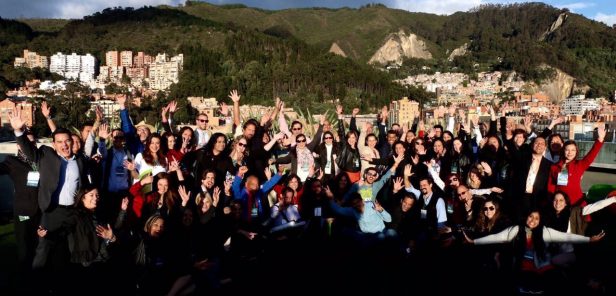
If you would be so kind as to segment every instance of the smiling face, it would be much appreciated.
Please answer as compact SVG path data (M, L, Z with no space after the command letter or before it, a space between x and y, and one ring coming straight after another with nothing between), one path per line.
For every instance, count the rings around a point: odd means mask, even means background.
M440 141L435 141L433 145L433 149L434 151L437 155L441 155L444 151L444 147L442 142Z
M572 144L569 144L564 147L564 155L566 162L568 162L574 160L576 160L575 159L577 155L577 149L576 145Z
M301 124L302 123L294 122L292 126L292 130L291 130L293 135L296 136L302 133L303 128Z
M428 194L432 193L432 185L429 181L424 179L425 180L421 180L419 184L421 193L424 195L428 195Z
M558 193L554 195L553 206L556 211L556 213L560 213L561 212L566 208L567 204L566 200L563 194L559 193Z
M299 180L298 178L294 176L288 182L287 186L295 191L297 191L299 187Z
M376 137L377 136L371 135L366 138L367 147L368 146L370 148L375 148L378 142L378 141Z
M157 185L157 192L161 195L165 194L168 191L169 187L169 183L167 179L163 178L162 178L158 180Z
M253 192L259 189L259 183L258 179L254 176L251 176L247 178L246 185L245 185L247 190L251 192Z
M243 129L243 134L244 138L248 139L252 139L256 131L256 126L253 124L247 124L244 130Z
M212 172L208 172L205 177L205 178L202 179L202 185L207 188L210 189L214 186L215 180L215 174Z
M408 143L410 143L415 139L415 135L413 131L407 131L405 138L405 141Z
M137 128L137 133L141 142L145 142L150 135L151 133L148 127L144 126L140 126L138 127Z
M356 137L355 133L349 133L347 137L347 143L354 148L357 143L357 135Z
M73 154L72 149L73 141L71 136L67 133L60 133L54 135L53 144L55 151L62 157L66 158L70 158Z
M377 180L378 176L378 175L377 171L372 168L370 168L365 170L365 182L368 184L372 184Z
M175 145L175 136L173 135L169 135L167 138L167 147L172 150Z
M544 138L540 137L539 137L534 140L532 150L533 148L533 153L537 154L538 155L543 155L546 149L546 142Z
M156 137L152 137L150 143L148 147L151 153L155 154L160 150L160 146L161 142L160 143L160 138Z
M219 153L224 151L226 147L226 140L224 136L221 136L217 138L213 149L215 152Z
M526 222L526 226L530 228L530 229L534 229L539 225L540 221L540 216L539 212L535 211L532 211L528 216Z
M405 154L406 149L404 145L402 143L398 142L395 146L394 148L396 156L403 155Z
M96 209L98 200L99 198L99 194L97 189L93 189L85 194L82 200L83 205L86 209L91 210L92 210Z
M461 153L463 147L463 143L458 139L455 139L453 142L453 148L455 152L460 153Z
M514 137L514 142L517 147L519 147L523 145L525 141L524 134L520 133L516 133L516 135Z
M71 149L73 154L77 154L81 148L81 141L79 137L75 135L71 135L72 143Z
M201 114L197 117L196 121L197 127L202 130L206 130L208 125L209 120L207 115L205 114Z

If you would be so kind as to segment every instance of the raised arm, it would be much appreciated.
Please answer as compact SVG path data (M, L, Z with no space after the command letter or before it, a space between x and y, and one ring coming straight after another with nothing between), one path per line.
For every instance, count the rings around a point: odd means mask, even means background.
M515 238L519 230L519 226L512 226L500 232L470 241L476 245L495 244L510 242Z
M596 157L599 153L603 145L605 136L606 136L605 124L603 123L598 126L597 130L598 136L597 140L594 143L591 149L579 163L580 163L583 169L584 170L588 169L593 162Z
M240 126L241 124L240 111L240 106L239 104L240 100L240 96L237 90L232 90L229 95L228 97L233 101L233 117L234 125L236 126Z
M43 101L41 104L41 111L43 115L46 119L47 124L51 131L53 133L56 129L57 128L51 116L51 109L48 105L46 101Z
M279 113L278 118L279 127L280 131L286 135L290 139L292 138L292 134L289 129L289 127L284 115L284 102L282 102L281 105L281 109Z
M360 110L359 108L354 108L352 111L352 117L350 121L350 125L349 129L353 131L354 131L359 134L359 131L356 124L356 116L359 114Z
M336 108L336 110L338 118L338 135L340 140L343 145L347 143L344 141L345 137L344 121L342 113L343 112L343 108L341 105L337 105Z
M613 204L616 203L616 196L614 196L589 204L587 204L582 210L582 215L589 215L604 208Z
M13 109L9 116L11 126L14 130L15 135L17 144L28 160L35 162L37 162L37 151L36 146L31 143L27 137L23 132L24 126L25 128L25 123L22 119L21 114L21 109L13 108Z

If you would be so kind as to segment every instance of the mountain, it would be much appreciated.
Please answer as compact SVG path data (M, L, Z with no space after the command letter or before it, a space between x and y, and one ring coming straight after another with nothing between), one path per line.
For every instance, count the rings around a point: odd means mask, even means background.
M411 12L388 8L381 4L369 5L358 9L344 8L339 9L313 8L272 11L251 8L241 5L219 6L189 0L181 9L189 14L223 23L230 23L266 32L271 30L293 36L325 51L334 43L349 57L361 62L367 62L383 47L389 48L391 53L380 59L381 64L399 63L401 56L414 62L411 55L401 55L404 47L402 40L394 42L388 37L402 30L407 34L413 34L433 57L432 65L439 71L449 71L454 70L468 72L476 71L474 64L480 64L482 70L515 70L528 79L540 81L550 78L542 65L548 65L573 76L578 85L590 85L591 95L610 95L616 88L616 29L564 9L560 9L541 3L530 3L503 5L484 5L467 12L460 12L447 16ZM466 54L452 57L450 62L446 60L452 52L466 44ZM398 73L405 76L408 72L403 66Z
M280 96L291 106L307 108L321 112L332 106L321 103L336 99L348 107L359 106L366 110L383 105L391 99L405 95L417 90L404 88L394 82L391 75L360 62L329 53L294 37L274 30L262 32L228 23L223 23L194 16L178 9L166 7L144 7L139 9L127 8L106 9L79 20L71 20L56 31L50 30L22 35L18 29L0 31L15 35L14 41L1 47L0 91L18 86L24 79L39 78L38 72L12 68L12 61L25 48L48 56L60 51L67 53L91 53L100 61L104 61L104 53L109 50L123 50L144 51L149 54L164 52L171 54L183 53L185 57L184 66L179 82L171 87L168 98L184 98L188 96L200 96L226 98L230 89L239 89L244 103L273 104L273 97ZM30 29L27 25L16 21L10 21L13 26ZM429 94L420 91L418 96Z

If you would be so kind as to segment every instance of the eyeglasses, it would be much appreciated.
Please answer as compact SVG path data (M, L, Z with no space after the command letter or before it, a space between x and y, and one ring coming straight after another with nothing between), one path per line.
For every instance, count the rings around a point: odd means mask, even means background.
M246 143L238 142L238 145L241 147L245 147L247 144Z
M207 123L210 121L207 119L198 119L199 122L203 122Z
M297 143L301 143L306 142L306 139L300 139L296 140Z
M297 131L301 130L301 126L300 128L292 128L293 131Z
M463 191L465 192L460 192L456 194L459 196L461 196L467 193L469 191Z
M495 207L493 206L489 206L491 207L485 207L484 206L483 211L489 211L487 210L491 211L494 211L495 209Z
M333 137L324 137L325 140L329 140L333 139Z

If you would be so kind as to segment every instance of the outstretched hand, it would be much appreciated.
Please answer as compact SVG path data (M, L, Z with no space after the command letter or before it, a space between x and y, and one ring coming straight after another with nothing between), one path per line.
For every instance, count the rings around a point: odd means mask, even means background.
M237 90L232 90L229 95L228 97L235 103L239 103L241 97L238 92Z

